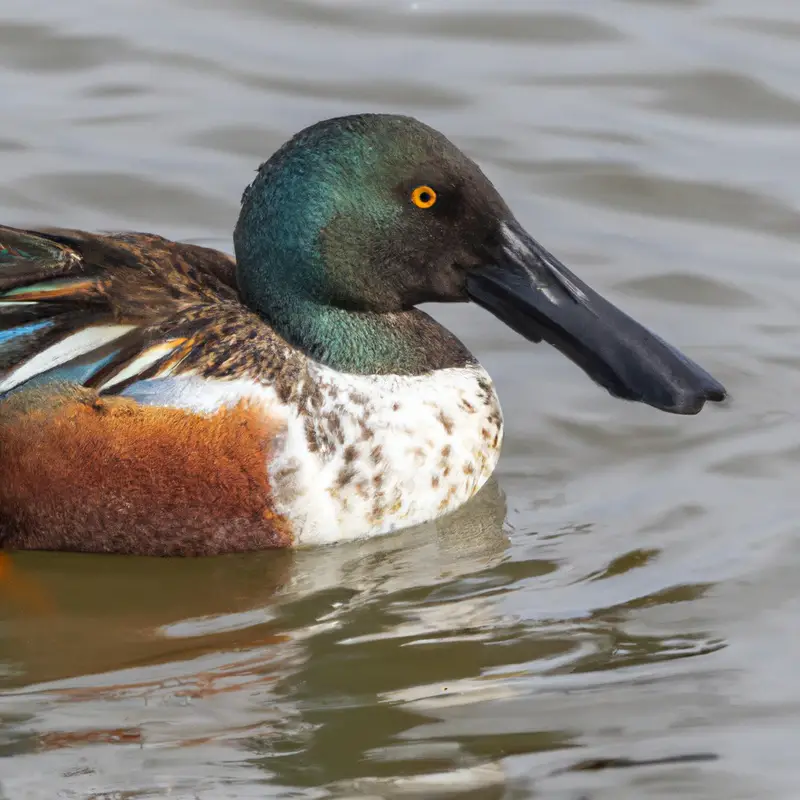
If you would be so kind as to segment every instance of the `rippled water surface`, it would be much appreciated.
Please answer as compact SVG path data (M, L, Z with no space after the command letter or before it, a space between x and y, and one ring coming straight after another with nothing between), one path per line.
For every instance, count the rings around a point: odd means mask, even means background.
M13 559L0 600L0 794L3 798L538 797L564 800L798 798L800 707L798 670L800 469L800 5L792 0L399 0L114 0L0 0L0 218L7 223L149 230L230 250L239 198L259 162L294 131L322 117L365 110L410 112L444 131L482 164L531 232L604 293L709 367L734 393L731 404L682 419L611 399L552 349L530 346L476 307L433 309L475 351L497 381L508 432L496 481L450 520L376 541L307 552L179 562L33 553Z

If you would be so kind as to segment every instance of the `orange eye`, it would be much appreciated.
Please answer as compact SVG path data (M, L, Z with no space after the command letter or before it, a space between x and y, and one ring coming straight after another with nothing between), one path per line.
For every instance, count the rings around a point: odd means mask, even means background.
M411 194L411 199L415 206L423 209L427 209L431 207L436 203L437 197L436 193L430 186L422 185L415 188Z

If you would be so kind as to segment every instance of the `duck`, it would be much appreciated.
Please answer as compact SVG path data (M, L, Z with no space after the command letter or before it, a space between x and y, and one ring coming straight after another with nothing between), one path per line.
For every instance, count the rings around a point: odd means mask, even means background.
M381 535L435 520L461 507L480 490L496 469L503 439L503 414L491 377L461 340L417 306L426 303L476 303L530 342L551 344L611 396L677 415L693 415L728 396L724 386L699 365L594 291L527 232L480 167L440 132L412 117L393 114L356 114L319 121L293 136L262 164L244 193L233 236L234 254L141 232L93 233L73 229L0 227L0 547L6 550L49 550L160 556L196 556L325 545Z

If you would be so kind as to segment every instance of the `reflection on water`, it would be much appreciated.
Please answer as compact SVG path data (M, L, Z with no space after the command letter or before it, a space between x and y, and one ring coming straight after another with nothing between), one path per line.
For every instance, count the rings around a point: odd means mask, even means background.
M794 734L800 719L796 640L800 439L796 405L800 392L799 185L795 168L800 120L800 7L786 2L598 0L426 0L402 2L143 0L40 2L5 0L0 8L1 220L11 224L148 230L229 250L240 195L257 165L294 131L322 117L365 110L412 113L445 132L480 162L530 232L609 297L704 364L732 390L732 403L685 420L610 399L557 353L522 341L477 308L430 309L471 346L495 379L506 415L506 440L497 478L472 503L441 523L374 541L313 551L185 561L22 553L0 563L0 796L5 798L544 797L566 800L675 797L795 799L799 780Z
M1 644L6 662L22 676L24 684L130 668L139 663L157 664L197 657L229 648L246 648L275 631L275 616L286 609L287 598L302 605L316 599L301 618L292 617L292 624L309 625L321 615L332 625L337 616L354 611L360 604L415 588L427 594L437 584L489 568L503 556L507 541L502 529L506 503L496 482L492 479L469 505L437 523L351 546L229 556L209 559L154 559L43 553L15 553L5 584L7 598L6 637ZM446 629L452 617L442 622Z

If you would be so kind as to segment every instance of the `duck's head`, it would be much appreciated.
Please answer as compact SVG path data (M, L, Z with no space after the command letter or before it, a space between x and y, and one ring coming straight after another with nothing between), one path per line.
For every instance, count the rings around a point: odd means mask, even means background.
M264 163L245 195L235 235L240 287L245 299L274 323L294 318L293 328L322 318L397 319L397 315L425 302L476 302L530 341L551 343L613 395L679 414L697 414L705 402L725 399L725 388L690 359L615 307L577 277L527 233L479 167L441 134L411 117L372 114L329 119L301 131Z

